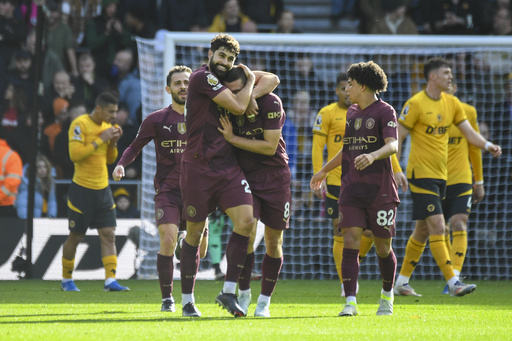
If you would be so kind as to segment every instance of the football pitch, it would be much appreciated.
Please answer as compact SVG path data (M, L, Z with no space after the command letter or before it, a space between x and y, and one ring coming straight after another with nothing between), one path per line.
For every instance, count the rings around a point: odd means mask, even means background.
M62 292L58 281L21 280L17 281L0 281L0 340L161 340L165 339L214 340L389 340L512 340L512 284L507 281L476 281L477 291L464 297L452 297L440 294L445 283L441 281L415 281L411 284L424 297L395 297L394 316L376 316L381 285L381 281L360 281L360 291L358 295L358 317L338 317L345 300L339 297L339 282L335 280L280 280L274 293L271 306L271 318L257 318L253 316L260 285L259 281L252 281L252 301L247 318L234 318L214 303L215 298L222 288L222 281L197 281L196 286L196 303L203 316L199 318L181 318L181 305L180 282L175 280L174 289L177 309L176 313L160 312L160 292L157 280L141 280L119 281L131 288L131 292L103 292L103 281L76 281L82 292Z

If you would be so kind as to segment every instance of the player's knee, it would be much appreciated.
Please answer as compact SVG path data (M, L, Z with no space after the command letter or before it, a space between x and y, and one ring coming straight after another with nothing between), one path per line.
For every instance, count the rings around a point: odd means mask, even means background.
M466 221L462 220L464 219L458 219L460 220L456 220L452 221L451 226L453 231L466 231L467 227Z
M173 237L171 233L167 233L162 236L160 241L161 247L163 250L168 251L174 250L174 249L176 245L176 240L174 236Z

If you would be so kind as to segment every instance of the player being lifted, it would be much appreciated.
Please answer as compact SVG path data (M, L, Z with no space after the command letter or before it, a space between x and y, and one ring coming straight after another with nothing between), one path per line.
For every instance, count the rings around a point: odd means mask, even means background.
M395 234L395 217L399 199L391 163L391 156L398 150L396 114L392 106L378 98L378 94L387 89L387 78L381 67L371 61L352 64L347 72L348 82L346 89L350 100L353 104L348 110L343 149L318 172L311 178L311 188L315 190L320 188L322 182L330 171L341 165L343 171L341 177L341 190L339 200L340 227L344 238L342 269L343 282L346 296L346 304L339 316L357 316L356 284L359 272L359 264L358 259L362 233L365 228L372 231L383 283L377 315L391 315L393 311L393 286L396 267L396 260L392 247L392 238Z
M254 218L259 219L265 224L265 238L266 252L263 259L262 269L261 293L258 299L254 316L270 317L269 307L272 294L276 285L283 262L283 231L289 227L291 193L290 189L291 177L285 143L281 133L285 120L285 115L280 98L273 93L260 97L257 101L259 109L257 116L235 116L228 113L220 118L221 126L219 130L230 144L236 147L235 151L238 162L251 187L253 199L253 210ZM238 281L239 287L239 302L246 315L251 299L251 292L250 288L251 274L254 264L254 253L253 244L256 233L256 220L251 235L243 270ZM247 81L244 71L240 68L233 68L223 80L223 84L234 93L238 93L245 85Z
M157 167L154 179L155 195L155 216L160 238L160 247L157 256L157 269L162 297L162 304L161 311L175 312L175 304L172 296L174 265L173 261L177 238L178 228L185 229L185 222L181 219L183 207L179 183L181 166L181 160L187 137L187 130L185 124L184 110L191 69L185 66L175 66L167 73L165 91L172 96L172 104L166 108L153 112L143 120L136 138L124 152L112 174L114 180L118 181L125 176L125 167L132 163L142 150L145 145L154 140ZM208 238L203 238L200 249L201 259L206 255Z
M479 148L488 150L495 157L501 155L501 147L485 140L469 123L459 99L445 92L450 89L453 78L449 62L441 58L431 58L424 64L424 74L427 81L426 89L415 95L406 102L399 118L399 153L404 139L410 132L411 138L411 147L407 169L407 176L413 200L413 219L416 220L415 228L407 243L405 256L394 290L396 294L407 296L418 296L408 282L413 271L418 262L428 239L432 254L444 276L452 296L463 296L474 291L477 285L462 283L453 269L445 240L445 220L443 215L442 200L446 193L448 147L450 126L455 125L469 142Z
M226 247L227 271L222 291L215 300L234 316L245 316L245 312L238 303L236 293L236 285L244 265L250 236L254 223L252 194L248 182L238 164L233 148L218 130L220 114L226 110L235 115L240 116L246 112L252 100L270 92L276 87L279 81L277 77L266 72L257 76L244 65L239 65L247 75L247 84L235 95L220 82L232 67L240 51L239 43L231 35L219 34L212 39L208 57L208 64L193 72L190 79L186 105L187 112L186 120L188 139L183 155L180 182L184 207L184 216L187 222L187 234L182 244L181 257L181 276L183 315L188 316L200 316L200 312L195 305L194 292L195 279L199 265L199 252L198 247L202 238L207 216L218 207L228 215L233 223L233 231ZM256 78L262 78L254 88Z
M332 103L321 109L317 115L313 129L312 157L313 169L315 173L319 171L324 163L324 148L327 147L327 161L331 160L343 147L343 138L345 133L347 108L351 105L345 90L348 79L345 73L340 73L337 78L335 92L338 98L337 102ZM322 188L314 191L316 197L322 200L325 192L325 217L332 219L333 232L334 236L333 241L333 256L341 285L341 297L345 296L341 271L342 256L344 243L342 233L339 227L339 223L338 200L340 191L341 179L341 166L331 171L324 182L322 182ZM364 258L373 245L373 237L370 230L364 230L361 240L361 248L359 254L360 260ZM399 164L395 154L392 154L392 160L393 170L395 173L395 179L400 178L399 184L406 183L406 179Z

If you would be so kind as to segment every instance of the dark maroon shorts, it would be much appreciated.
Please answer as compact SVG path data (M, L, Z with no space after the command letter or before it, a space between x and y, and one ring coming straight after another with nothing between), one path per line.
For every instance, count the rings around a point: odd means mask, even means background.
M382 204L378 207L362 208L351 206L339 206L339 217L340 221L339 226L340 228L353 227L361 227L370 230L376 236L382 238L390 238L395 236L395 220L398 203L392 202Z
M240 168L231 168L215 172L202 170L183 161L180 183L182 193L183 205L183 218L188 221L195 222L200 222L206 220L208 214L214 211L218 206L224 213L227 209L243 205L253 205L252 193L249 184Z
M186 230L186 225L184 220L182 220L182 214L183 206L182 202L181 193L179 189L175 190L167 191L156 194L154 198L155 214L155 218L157 226L163 224L174 224L178 226L180 230Z
M277 230L283 230L289 228L289 223L291 204L291 194L290 190L291 174L288 167L271 167L251 172L246 174L247 178L251 187L254 202L253 207L254 217L261 220L267 227Z

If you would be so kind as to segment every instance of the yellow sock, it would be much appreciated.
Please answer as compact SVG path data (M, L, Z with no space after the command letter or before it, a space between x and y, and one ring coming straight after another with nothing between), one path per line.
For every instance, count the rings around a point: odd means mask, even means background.
M467 250L467 231L457 231L453 233L453 247L450 254L452 262L453 269L461 272L465 258Z
M115 255L110 255L112 256L107 256L102 258L102 260L105 270L105 277L106 279L111 278L115 278L117 265L117 256Z
M362 234L361 241L359 255L359 259L365 258L367 254L372 247L373 245L373 238L369 238L363 235Z
M450 240L450 235L448 234L449 235L445 235L445 241L446 247L447 249L449 254L451 254L452 248L452 244ZM453 257L452 258L453 260Z
M410 237L407 244L404 258L402 266L399 274L410 278L415 267L418 264L425 247L427 243L421 243L417 241Z
M75 260L68 260L63 257L62 258L62 275L63 279L72 279L72 275L74 270L74 266Z
M341 266L343 255L344 241L343 237L339 236L334 236L333 249L333 256L340 281L340 283L343 283L342 276Z
M444 235L433 235L429 237L429 241L431 252L438 266L442 272L444 276L447 281L454 277L455 275L453 271L449 254L446 248L445 239Z

